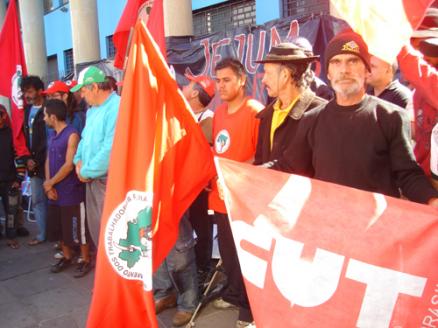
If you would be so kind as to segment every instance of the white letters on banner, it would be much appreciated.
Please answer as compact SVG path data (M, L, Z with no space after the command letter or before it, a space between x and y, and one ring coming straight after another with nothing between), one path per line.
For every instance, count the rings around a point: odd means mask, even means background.
M328 301L335 293L338 287L344 263L345 256L326 250L317 248L313 260L302 259L301 255L304 247L303 243L287 238L269 229L262 229L238 220L231 223L243 276L250 282L259 288L264 288L266 273L268 266L268 259L263 259L242 248L241 241L246 241L266 251L270 251L275 238L275 247L271 261L273 280L283 296L293 304L305 307L316 307ZM415 297L421 297L427 281L424 277L417 276L382 267L377 266L351 258L347 260L346 278L365 284L366 288L357 322L357 327L370 327L377 328L389 326L393 310L399 295L403 294Z

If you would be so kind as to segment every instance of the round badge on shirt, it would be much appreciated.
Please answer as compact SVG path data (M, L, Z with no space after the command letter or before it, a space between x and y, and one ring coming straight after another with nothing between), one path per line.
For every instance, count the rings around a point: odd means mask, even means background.
M230 135L228 131L224 129L223 129L216 135L215 142L215 150L217 154L222 154L226 152L229 148L230 144Z

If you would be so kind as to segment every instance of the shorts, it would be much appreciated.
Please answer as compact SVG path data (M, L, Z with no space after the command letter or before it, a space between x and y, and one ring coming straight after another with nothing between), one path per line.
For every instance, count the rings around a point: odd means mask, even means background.
M89 240L89 233L86 221L84 202L80 204L69 206L48 205L47 222L47 239L52 242L61 241L67 246L72 247L79 244L82 245L88 244Z

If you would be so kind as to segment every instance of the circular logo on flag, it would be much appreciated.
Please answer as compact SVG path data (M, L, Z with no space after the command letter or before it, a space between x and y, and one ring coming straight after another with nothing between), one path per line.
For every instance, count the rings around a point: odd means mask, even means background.
M230 136L228 131L224 129L223 129L216 135L215 142L215 149L216 153L220 154L224 153L229 149L230 143Z
M152 208L152 193L136 191L129 191L126 195L125 199L111 214L105 229L105 250L109 261L114 270L123 278L131 280L139 280L143 281L145 290L152 290L152 234L151 230Z
M18 108L22 108L23 106L22 93L20 86L21 81L22 77L22 69L21 65L17 65L16 68L16 72L13 76L11 80L11 97L13 102L16 106Z

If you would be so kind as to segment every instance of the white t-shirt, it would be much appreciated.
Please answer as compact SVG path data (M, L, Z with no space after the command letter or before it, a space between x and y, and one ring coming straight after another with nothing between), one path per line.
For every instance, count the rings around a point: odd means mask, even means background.
M431 158L430 156L431 164L431 170L433 178L438 180L438 124L436 124L432 131L431 138Z
M202 112L194 114L198 123L199 123L206 119L207 118L211 117L211 119L214 115L214 112L212 110L208 109Z

